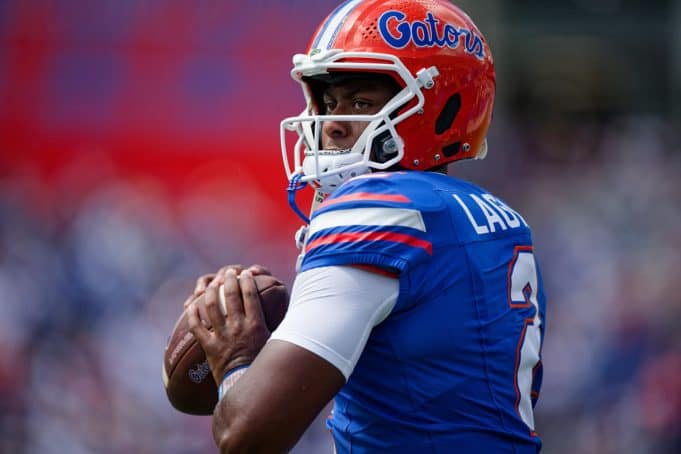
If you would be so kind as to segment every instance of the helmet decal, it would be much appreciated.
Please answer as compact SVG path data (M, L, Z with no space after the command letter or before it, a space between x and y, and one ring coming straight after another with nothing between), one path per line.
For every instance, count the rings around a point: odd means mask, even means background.
M484 46L480 37L473 31L463 27L457 27L451 24L446 24L438 29L438 25L441 21L436 18L432 12L428 11L424 20L405 21L406 14L400 11L390 10L382 14L379 19L379 30L382 38L387 44L396 49L402 49L411 43L417 47L448 47L453 49L459 46L462 34L464 38L464 51L482 60L485 56Z

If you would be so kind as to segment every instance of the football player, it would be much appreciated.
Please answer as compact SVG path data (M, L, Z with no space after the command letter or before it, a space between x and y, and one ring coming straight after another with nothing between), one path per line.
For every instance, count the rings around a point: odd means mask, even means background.
M291 75L301 86L307 103L303 114L282 121L282 147L292 192L308 184L320 195L298 240L302 249L288 312L277 331L267 332L252 276L258 270L225 268L207 286L202 304L188 305L190 327L203 347L221 393L213 418L214 437L222 452L282 452L291 448L331 398L335 403L328 421L337 453L428 452L535 453L541 446L532 412L542 380L541 347L544 335L545 297L528 224L518 212L496 196L475 185L446 175L447 165L458 160L483 158L487 150L486 136L491 119L495 92L495 73L489 45L469 16L446 0L348 0L331 13L315 32L306 54L295 55ZM218 307L222 298L229 316L223 317Z

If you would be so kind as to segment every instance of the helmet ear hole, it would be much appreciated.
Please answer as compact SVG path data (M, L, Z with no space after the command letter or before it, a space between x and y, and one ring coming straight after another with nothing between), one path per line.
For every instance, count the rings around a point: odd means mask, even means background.
M442 149L443 154L448 158L453 156L457 153L459 152L460 146L460 142L456 142L456 143L451 144L444 147Z
M435 133L439 135L448 130L451 126L461 107L461 97L460 93L456 93L449 98L436 121L435 128Z
M383 163L396 156L398 151L392 138L389 132L385 131L376 137L373 141L371 152L371 159L377 162Z

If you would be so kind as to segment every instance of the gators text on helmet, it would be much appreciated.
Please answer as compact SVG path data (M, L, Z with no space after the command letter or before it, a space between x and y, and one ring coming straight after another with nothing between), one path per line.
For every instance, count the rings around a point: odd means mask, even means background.
M495 73L492 55L486 40L468 15L446 0L397 1L393 0L349 0L337 7L320 25L311 40L306 54L294 55L291 76L302 86L307 108L298 116L284 119L281 124L282 153L288 178L301 173L301 181L310 183L322 192L331 192L348 178L371 171L393 168L428 170L456 160L485 157L486 151L486 135L491 120L495 93ZM384 74L395 80L401 89L375 115L324 115L314 81L327 81L354 73ZM321 125L325 121L366 121L367 127L352 148L347 150L324 150L320 148ZM291 140L288 131L297 133L295 140Z

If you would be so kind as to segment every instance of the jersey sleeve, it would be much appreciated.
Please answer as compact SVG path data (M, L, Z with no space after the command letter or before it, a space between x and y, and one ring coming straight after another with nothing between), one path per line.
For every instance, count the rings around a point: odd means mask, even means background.
M358 361L373 328L387 317L397 301L399 285L397 280L353 267L321 267L301 273L296 277L291 294L291 302L285 317L277 329L272 333L270 340L282 340L299 346L319 356L338 368L347 380L354 369Z
M345 184L320 206L313 215L310 224L300 272L323 266L352 265L369 265L401 273L409 267L432 256L432 243L429 237L423 215L415 201L410 198L408 189L403 182L396 182L391 173L380 173L356 178Z

